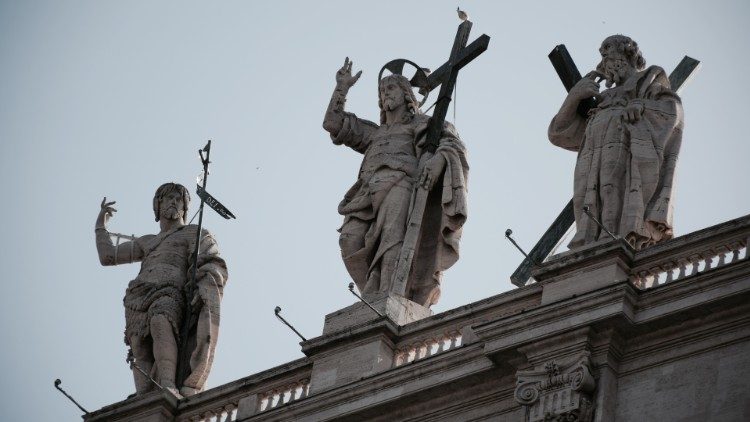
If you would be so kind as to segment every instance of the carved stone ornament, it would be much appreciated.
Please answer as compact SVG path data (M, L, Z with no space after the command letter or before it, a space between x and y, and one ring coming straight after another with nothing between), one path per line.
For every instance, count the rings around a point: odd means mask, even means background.
M527 422L546 421L564 421L587 422L592 420L593 413L592 398L591 394L595 388L595 381L591 373L588 355L571 361L567 364L561 365L553 361L546 363L543 368L525 371L517 371L517 386L514 394L517 401L527 408Z

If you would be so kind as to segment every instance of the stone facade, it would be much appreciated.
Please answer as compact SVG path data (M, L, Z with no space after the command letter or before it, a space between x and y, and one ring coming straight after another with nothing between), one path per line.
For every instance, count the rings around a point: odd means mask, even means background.
M87 421L531 421L750 421L750 259L746 248L750 235L750 215L636 251L623 241L600 241L552 257L534 272L535 283L436 315L397 311L404 308L382 301L383 318L360 303L327 316L324 334L300 344L306 357L178 401L167 392L156 392L108 406L85 417Z

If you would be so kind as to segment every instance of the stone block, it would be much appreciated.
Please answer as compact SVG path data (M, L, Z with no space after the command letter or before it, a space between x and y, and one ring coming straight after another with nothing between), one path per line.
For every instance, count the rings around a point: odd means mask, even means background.
M310 395L325 390L359 380L392 368L394 351L394 344L384 336L379 335L366 339L351 347L341 348L316 359L312 371L310 385Z
M258 395L254 394L240 399L238 405L237 420L242 420L249 417L253 415L257 412L258 406Z
M403 297L391 295L380 295L378 296L368 296L366 299L377 311L386 316L398 325L403 325L431 316L433 312L428 308L424 307ZM382 318L365 304L361 302L357 303L332 313L326 315L323 331L323 336L344 330Z

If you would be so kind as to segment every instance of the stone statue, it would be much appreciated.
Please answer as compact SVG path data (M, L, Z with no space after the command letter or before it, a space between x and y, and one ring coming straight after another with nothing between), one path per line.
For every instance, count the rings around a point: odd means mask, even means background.
M361 71L352 77L352 64L347 58L336 74L336 85L323 122L324 129L329 132L335 145L345 145L364 155L357 180L337 208L344 219L340 232L340 244L343 260L350 275L365 296L391 293L393 275L405 233L415 189L427 189L430 193L423 222L421 235L406 288L406 298L427 308L439 300L441 273L457 261L459 243L466 216L468 166L465 149L453 125L445 123L437 151L433 155L425 150L425 133L430 117L423 114L408 79L397 74L384 77L379 82L380 124L365 120L343 110L348 91L360 77Z
M192 258L197 240L198 226L185 224L190 197L186 188L180 184L166 183L157 189L153 202L155 218L160 225L160 232L155 235L146 235L118 245L113 244L105 225L116 210L112 206L116 203L103 201L95 224L96 244L101 264L106 266L124 264L141 261L141 269L136 278L129 283L124 300L126 325L125 342L131 349L136 365L162 386L177 395L189 396L203 390L212 363L218 335L219 306L228 275L225 261L220 258L217 245L212 235L206 229L202 230L198 257L197 282L192 282ZM152 382L134 367L136 394L142 394L155 388ZM185 374L177 374L180 363L186 356L190 362L182 362Z
M602 59L595 69L573 87L549 126L548 135L553 144L578 153L574 182L574 202L577 233L568 246L574 248L607 236L583 211L584 206L611 232L627 240L636 250L672 238L672 188L683 128L683 112L680 98L671 90L669 80L664 70L657 66L644 67L646 63L635 41L623 35L614 35L605 39L600 48ZM598 105L589 112L588 119L581 116L575 111L581 101L594 97ZM606 90L599 92L599 82L606 81Z

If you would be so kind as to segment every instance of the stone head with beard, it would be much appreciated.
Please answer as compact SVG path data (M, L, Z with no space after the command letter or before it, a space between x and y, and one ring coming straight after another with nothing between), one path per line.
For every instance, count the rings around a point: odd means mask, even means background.
M166 220L184 220L187 213L190 200L190 196L188 191L183 185L175 183L165 183L158 188L154 196L153 203L153 208L155 216L155 221L159 222L162 218Z
M622 35L613 35L604 40L599 50L601 54L602 59L595 69L606 79L606 87L609 88L613 85L622 85L632 74L645 68L646 62L642 55L636 42L629 37Z
M408 121L414 116L421 113L419 107L419 103L412 89L412 87L408 79L402 75L392 74L381 79L379 83L379 97L378 105L380 109L380 124L386 124L386 110L391 110L404 104L408 112L404 114L404 119Z

